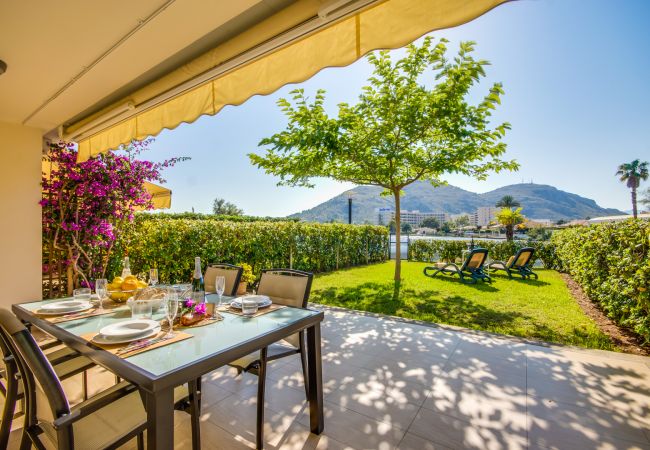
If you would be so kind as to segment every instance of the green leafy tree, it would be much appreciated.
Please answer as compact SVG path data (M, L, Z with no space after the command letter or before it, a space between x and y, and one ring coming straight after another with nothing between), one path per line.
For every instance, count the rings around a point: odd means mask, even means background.
M521 212L521 208L514 209L506 208L502 208L496 216L498 223L505 227L506 231L506 239L511 242L514 238L514 230L515 226L524 222L525 218Z
M429 217L425 219L421 222L421 226L424 227L435 229L439 229L440 227L440 222L434 217Z
M450 233L452 228L450 222L444 222L441 226L440 230L445 233Z
M454 224L456 229L462 229L462 228L470 225L470 221L468 216L465 215L457 217L454 221Z
M514 197L509 195L506 195L496 202L495 206L499 208L516 208L521 206L520 202L514 199Z
M401 225L401 229L402 233L406 233L407 234L412 232L412 226L408 223L404 223Z
M225 200L220 198L216 198L213 203L213 214L218 215L222 215L239 216L243 215L243 210L239 208L234 204Z
M280 178L280 184L314 187L311 178L325 177L362 185L372 185L384 188L384 194L394 196L394 211L400 211L400 197L404 188L417 180L428 180L434 185L442 184L441 178L447 173L460 173L484 180L490 172L518 169L515 161L504 161L499 158L506 150L506 145L502 140L510 126L507 122L494 125L489 122L492 112L500 102L503 91L501 83L492 84L486 96L475 104L468 102L469 93L485 75L487 61L473 59L474 42L463 42L455 58L447 58L447 40L441 40L436 43L429 37L420 46L408 45L406 57L393 62L387 50L371 54L367 58L375 70L367 86L363 88L356 104L342 103L338 105L338 117L332 117L325 111L325 92L319 89L313 101L309 100L302 89L292 91L292 101L280 99L278 104L289 120L286 129L262 140L260 146L268 146L264 155L250 154L251 163ZM401 279L400 241L400 217L396 214L396 247L395 281Z
M619 176L620 181L626 182L627 187L631 189L631 197L632 201L633 217L637 219L637 190L640 186L640 182L648 179L649 175L648 166L648 162L642 162L638 159L636 159L630 163L626 163L619 165L616 175Z

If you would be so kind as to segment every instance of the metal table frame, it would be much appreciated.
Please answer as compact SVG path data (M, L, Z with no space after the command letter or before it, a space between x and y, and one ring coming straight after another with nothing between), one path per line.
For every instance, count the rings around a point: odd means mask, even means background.
M36 315L17 304L12 306L13 313L20 319L41 329L113 373L137 386L144 395L147 414L147 449L173 450L174 434L174 409L173 392L175 387L191 382L212 371L246 355L279 341L301 330L306 330L307 338L308 370L308 396L310 416L310 428L312 433L321 434L324 428L320 324L325 316L321 310L314 314L231 347L199 359L161 375L155 375L131 363L96 346L84 339Z

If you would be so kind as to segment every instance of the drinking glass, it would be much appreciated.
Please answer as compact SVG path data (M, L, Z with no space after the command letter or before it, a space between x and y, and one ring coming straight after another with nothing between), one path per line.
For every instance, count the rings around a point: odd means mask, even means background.
M89 288L78 288L73 291L73 296L75 300L84 301L89 301L91 297L91 289Z
M258 306L257 299L252 296L245 296L241 298L242 312L244 316L250 317L256 314L258 310Z
M156 268L151 268L149 272L150 280L150 284L153 286L157 285L159 280L158 275L158 269Z
M217 306L221 307L222 305L222 296L224 292L225 288L225 277L223 276L217 276L215 280L216 294L217 292L218 297L218 301Z
M152 302L147 300L134 300L132 304L132 319L152 319Z
M98 297L99 301L99 309L102 310L103 308L103 300L107 297L108 293L107 289L108 279L97 279L95 282L95 291Z
M175 319L178 312L179 304L178 294L174 290L169 290L166 299L166 314L169 325L169 328L165 336L165 337L169 337L173 336L173 324Z

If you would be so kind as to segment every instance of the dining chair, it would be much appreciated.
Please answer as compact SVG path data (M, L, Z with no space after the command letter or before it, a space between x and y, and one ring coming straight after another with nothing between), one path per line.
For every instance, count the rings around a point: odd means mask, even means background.
M33 337L22 323L6 309L0 309L0 338L12 355L24 386L26 405L24 426L20 449L25 450L33 445L39 449L47 448L41 437L51 446L64 450L77 448L85 450L115 448L137 436L139 450L144 447L143 433L147 426L147 416L140 393L136 387L125 381L116 384L85 401L71 407L61 385L60 378L55 369L36 343ZM190 396L186 385L175 388L174 399L176 405L184 404ZM200 448L199 437L194 435L195 428L193 423L193 448ZM198 425L198 410L193 410L193 415Z
M216 292L216 283L215 278L218 276L224 276L225 280L225 284L224 295L229 296L235 296L240 282L243 271L243 268L239 266L223 263L209 265L207 268L204 275L205 292L212 293Z
M303 330L277 343L272 344L258 352L252 353L228 364L236 368L239 374L246 372L258 375L257 418L257 447L261 449L263 444L264 400L266 373L266 367L268 362L296 354L300 354L305 390L308 397L307 357L304 330ZM257 290L257 295L266 295L276 304L299 308L307 308L313 277L312 273L289 269L267 269L262 271Z
M14 356L6 342L7 337L3 337L2 329L0 329L0 352L2 356L0 364L0 393L5 397L0 426L0 448L7 448L9 436L13 420L16 416L16 404L21 401L21 413L25 413L25 398L23 385ZM96 365L93 362L69 348L65 347L53 351L45 355L59 378L64 380L85 372ZM82 376L82 387L84 398L87 398L87 378ZM53 349L51 345L44 349ZM58 341L56 345L63 345ZM45 348L41 346L41 351Z

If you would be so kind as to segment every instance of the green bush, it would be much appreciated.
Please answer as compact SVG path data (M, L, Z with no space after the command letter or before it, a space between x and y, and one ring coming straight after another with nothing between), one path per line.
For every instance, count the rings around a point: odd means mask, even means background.
M387 257L388 233L385 227L363 225L317 224L294 222L238 222L208 219L204 220L160 218L155 220L138 218L125 231L117 243L108 273L110 278L121 271L121 259L128 253L131 263L133 273L143 272L156 265L162 283L187 281L191 277L194 257L199 256L204 264L219 262L236 264L244 261L252 265L254 273L259 274L261 269L276 267L291 268L315 272L324 272L350 266L385 261Z
M633 330L644 339L646 343L650 342L650 259L649 251L650 243L650 222L631 219L623 222L598 224L587 227L577 227L555 232L550 241L555 245L562 269L568 272L582 287L591 300L600 304L606 313L620 324Z
M464 241L458 240L442 240L414 239L410 241L408 249L408 259L415 261L434 262L439 261L452 261L461 260L462 256L462 252L468 248L469 240ZM558 263L553 244L545 241L500 241L474 240L474 245L488 249L489 253L489 257L493 260L498 260L505 261L523 247L528 246L534 247L536 251L535 258L541 260L546 268L558 268Z
M272 222L296 222L300 220L296 218L274 217L246 216L220 215L188 212L176 213L170 213L158 212L154 213L146 212L141 212L136 214L136 220L149 220L172 219L205 220L224 220L236 222L255 222L259 221Z

